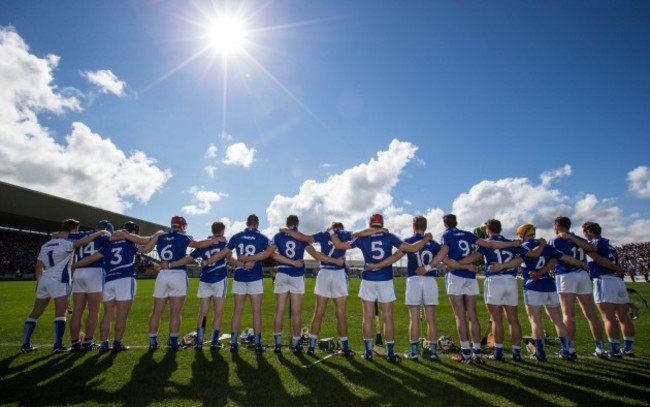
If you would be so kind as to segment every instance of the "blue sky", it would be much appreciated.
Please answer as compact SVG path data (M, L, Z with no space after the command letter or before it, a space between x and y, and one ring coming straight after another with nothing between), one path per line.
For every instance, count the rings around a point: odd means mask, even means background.
M372 212L383 212L390 230L406 237L413 214L425 214L434 233L442 232L441 214L454 211L463 228L474 228L492 216L501 219L508 237L520 223L536 222L542 236L550 237L553 216L568 215L578 225L589 219L603 224L605 236L619 243L650 239L650 25L650 3L635 1L604 2L452 1L230 1L2 1L0 7L0 179L5 181L165 224L177 213L188 218L190 234L205 235L212 220L225 220L230 234L238 230L249 213L261 215L261 229L271 235L291 212L300 215L302 231L314 232L339 219L350 228L363 227ZM245 20L243 49L226 55L208 40L211 22L221 16Z

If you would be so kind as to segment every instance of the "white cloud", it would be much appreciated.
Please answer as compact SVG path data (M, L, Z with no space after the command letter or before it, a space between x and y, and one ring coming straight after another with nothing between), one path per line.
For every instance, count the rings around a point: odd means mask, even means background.
M403 199L403 204L407 206L411 206L412 204L413 203L409 200L405 199L404 201Z
M255 159L254 157L257 149L252 148L248 148L243 142L239 142L228 146L226 150L226 156L222 163L229 165L234 165L241 166L247 168L251 166Z
M211 211L213 203L221 201L222 197L227 197L227 194L206 190L201 187L192 186L189 191L193 196L193 203L182 207L183 212L190 215L200 215L207 214Z
M223 132L219 134L219 138L227 142L231 141L234 139L232 135L231 135L227 133Z
M333 164L329 163L324 163L320 165L320 168L324 168L325 169L333 167Z
M121 80L109 69L103 69L105 70L89 71L82 71L81 75L92 84L99 88L100 92L106 94L110 93L120 97L125 96L125 89L127 85L125 81Z
M214 158L217 156L217 152L218 150L217 146L212 143L211 142L206 151L204 155L204 158Z
M650 198L650 168L646 166L640 166L629 172L627 177L628 183L628 190L632 193L639 198Z
M214 178L215 173L217 169L217 167L209 165L208 165L204 167L204 170L206 173L210 178Z
M565 164L563 167L553 170L542 173L540 177L543 186L548 186L555 181L563 177L572 175L572 168L569 164Z
M111 140L94 133L82 122L73 122L70 134L66 135L64 144L57 142L39 122L37 114L43 112L59 114L81 110L80 103L75 97L66 95L53 82L52 72L57 66L60 57L50 55L40 58L30 54L28 46L12 28L0 28L0 123L0 180L118 212L122 212L136 201L146 203L151 197L171 176L170 171L157 168L155 160L138 150L127 154L120 150Z
M357 222L367 223L367 217L373 212L382 210L392 204L393 199L390 193L399 180L402 170L414 156L417 147L408 142L393 140L386 151L379 151L376 158L334 175L321 182L310 180L305 181L296 195L292 197L276 195L266 211L271 231L285 224L286 217L290 214L299 214L302 229L313 232L321 230L330 222L336 220L343 222L348 228Z

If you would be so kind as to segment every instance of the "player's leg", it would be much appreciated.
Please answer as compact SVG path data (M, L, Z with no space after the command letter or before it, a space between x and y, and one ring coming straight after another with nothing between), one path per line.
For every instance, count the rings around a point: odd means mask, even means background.
M83 315L87 304L88 298L86 292L75 292L74 290L77 286L75 281L73 284L73 291L72 295L73 303L73 310L70 319L70 324L71 346L73 351L81 349L80 337Z
M124 349L122 342L127 325L127 320L129 312L132 307L133 301L131 300L126 300L122 301L116 301L116 312L115 333L113 346L113 350L117 351L118 350Z
M618 322L616 318L616 304L611 303L599 302L597 306L603 319L605 331L609 340L610 350L610 355L614 355L616 356L621 355L619 339L620 335Z
M448 297L454 313L455 321L460 343L463 360L471 360L471 349L469 341L469 331L466 319L467 313L465 306L465 295L448 295Z
M242 294L238 294L233 292L234 301L233 310L233 314L231 320L231 351L236 352L238 348L238 338L241 320L241 317L247 296L248 295ZM235 290L236 283L233 287L233 290Z
M465 307L469 324L469 331L472 340L471 347L474 358L478 363L483 363L480 358L481 352L481 340L482 340L480 324L477 312L477 303L478 293L475 295L465 295L463 299L465 303ZM475 282L477 280L471 280Z
M157 337L161 319L162 313L164 310L167 303L168 299L167 297L154 297L153 307L152 312L149 319L149 350L156 350L158 347Z
M31 343L31 337L36 327L37 321L43 313L49 303L50 299L49 297L45 298L36 298L34 303L33 308L28 317L25 321L24 325L23 334L23 343L21 349L21 351L26 353L36 349Z
M348 337L347 315L346 314L347 294L340 297L333 298L334 305L335 311L335 315L337 322L337 330L341 344L341 348L345 355L348 356L351 354Z
M225 296L212 296L213 301L214 313L212 324L211 349L220 349L221 347L218 341L219 340L221 327L225 303ZM224 294L225 294L225 289L223 290Z
M603 330L600 319L598 317L595 304L594 299L592 294L578 294L577 298L584 315L587 319L596 346L596 354L599 355L604 352L603 335Z
M196 346L199 347L204 343L205 327L203 322L207 317L211 303L212 296L207 295L199 297L199 309L197 317L196 328L197 335L196 338ZM200 284L204 284L202 281ZM202 295L201 293L198 295Z
M108 301L104 301L104 312L100 324L100 351L105 351L109 350L109 338L111 326L113 319L117 313L117 302L114 298Z
M502 317L503 313L503 306L499 305L490 304L486 304L490 318L492 322L492 334L495 342L494 357L495 360L504 360L503 349L504 336L503 319Z
M250 299L253 317L253 327L255 338L256 351L262 351L263 349L261 340L262 330L262 310L261 312L262 304L263 294L259 293L260 294L251 294ZM261 285L263 283L259 280Z
M394 300L389 302L380 302L381 310L382 315L384 323L384 334L386 342L387 357L389 361L394 362L398 360L394 352L395 339L394 338L394 329L393 308Z
M520 361L521 359L520 351L521 347L521 326L518 319L518 307L511 305L504 305L504 309L508 323L512 349L513 360Z
M424 314L427 324L427 331L426 336L429 342L430 360L439 361L437 354L437 340L438 336L436 320L436 308L439 303L439 299L438 286L435 278L429 277L425 277L423 287L424 287L423 294Z
M363 311L362 320L362 332L365 346L365 350L364 357L368 358L372 358L372 324L373 318L375 314L374 301L362 299L362 307Z
M292 316L291 320L292 328L294 352L300 352L302 349L301 345L302 323L301 317L302 305L304 294L304 289L302 293L295 293L291 292L290 294L291 302L290 300L291 307L290 311Z
M624 341L623 354L626 356L634 356L633 345L634 345L635 329L633 322L629 315L628 310L628 306L626 302L622 304L616 304L616 317L620 323Z
M313 316L310 325L310 334L317 337L320 331L323 319L327 306L329 298L318 295L316 295L316 304Z
M66 349L63 343L63 337L65 332L66 326L66 316L68 304L68 298L67 294L54 298L55 309L54 332L55 341L54 344L54 350L56 351L61 350L65 351Z
M168 349L173 351L181 349L178 340L179 340L180 330L182 319L182 309L186 298L183 294L183 296L169 296L170 312L169 332L170 346Z
M90 292L86 294L88 312L85 324L85 337L83 343L83 347L86 351L92 349L93 345L94 334L99 321L100 306L102 301L102 291L97 292Z
M275 293L276 303L274 319L273 325L274 333L274 351L278 354L281 350L282 337L283 325L283 319L287 301L289 294L288 292L284 292L280 293ZM276 284L280 283L279 282L278 276L276 276Z
M409 321L409 341L410 351L403 355L408 359L418 359L418 352L420 332L420 325L419 321L420 315L420 306L408 305Z

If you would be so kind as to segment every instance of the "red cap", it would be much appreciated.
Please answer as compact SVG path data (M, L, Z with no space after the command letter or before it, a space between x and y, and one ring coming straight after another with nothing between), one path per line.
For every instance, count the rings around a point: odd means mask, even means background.
M376 226L383 227L384 222L383 220L383 216L380 214L373 214L370 219L370 226Z
M176 225L182 227L180 228L185 228L187 225L186 219L181 216L173 216L171 219L171 224L172 226Z

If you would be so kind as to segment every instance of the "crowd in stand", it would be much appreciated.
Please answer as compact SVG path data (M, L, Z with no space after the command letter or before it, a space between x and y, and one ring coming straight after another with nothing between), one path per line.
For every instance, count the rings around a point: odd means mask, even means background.
M0 276L7 278L14 277L20 277L25 274L34 274L36 262L40 247L45 241L49 240L49 236L30 233L7 230L0 230Z
M620 265L627 270L632 273L632 279L635 280L635 276L643 276L647 282L649 280L650 264L650 242L646 242L642 243L636 243L626 244L616 248L619 255Z

